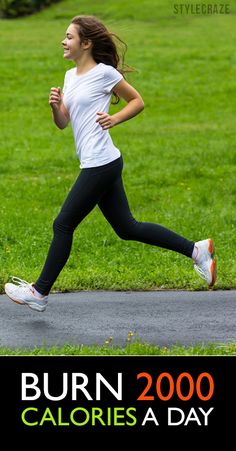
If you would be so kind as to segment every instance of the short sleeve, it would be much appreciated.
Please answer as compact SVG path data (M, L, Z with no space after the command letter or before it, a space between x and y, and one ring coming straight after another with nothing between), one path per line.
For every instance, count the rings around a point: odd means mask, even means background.
M113 67L109 65L106 65L105 69L104 78L104 90L107 94L111 92L113 88L117 83L123 79L123 77L120 72Z

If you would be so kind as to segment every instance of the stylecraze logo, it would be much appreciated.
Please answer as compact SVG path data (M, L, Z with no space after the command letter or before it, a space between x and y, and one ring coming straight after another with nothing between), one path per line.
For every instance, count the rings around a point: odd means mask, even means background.
M179 4L174 4L173 7L174 14L182 14L203 15L209 15L230 14L230 5L221 3L220 4L216 3L177 3Z
M63 373L59 376L60 382L60 388L58 393L58 385L55 387L49 373L45 372L39 376L34 373L21 373L21 399L24 403L24 407L21 412L21 422L28 427L56 426L65 427L75 426L80 428L85 426L94 427L112 427L157 426L167 425L171 427L186 426L194 424L198 426L207 427L211 421L211 417L214 407L211 403L215 388L213 377L207 372L203 372L194 378L189 372L182 372L175 378L167 371L154 376L145 371L136 374L131 387L126 387L125 393L129 393L129 404L125 398L124 393L125 375L121 372L116 373L110 381L99 372L94 374L92 378L81 372ZM194 406L190 404L194 398ZM158 415L161 407L162 414Z

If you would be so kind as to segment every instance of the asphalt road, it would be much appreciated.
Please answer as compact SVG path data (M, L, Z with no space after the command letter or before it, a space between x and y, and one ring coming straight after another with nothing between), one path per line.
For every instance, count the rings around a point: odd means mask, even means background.
M132 292L112 292L108 291L90 292L86 291L74 293L60 294L51 294L47 310L42 313L35 312L26 306L20 306L9 300L6 295L0 295L0 347L15 348L21 347L32 348L44 345L48 347L55 345L74 344L94 344L101 345L112 336L112 343L121 346L125 345L130 330L134 333L133 339L137 339L162 346L169 346L174 344L193 345L191 344L225 343L236 342L236 290L222 291L166 291Z

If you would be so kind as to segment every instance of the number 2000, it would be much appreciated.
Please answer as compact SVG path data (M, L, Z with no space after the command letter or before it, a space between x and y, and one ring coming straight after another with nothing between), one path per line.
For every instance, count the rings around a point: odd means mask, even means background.
M187 372L182 372L177 378L175 382L173 378L170 373L166 372L162 372L157 378L156 383L156 393L158 398L163 401L167 401L171 399L175 392L179 399L183 401L187 401L191 399L195 391L198 397L202 401L207 401L213 396L214 390L214 381L212 377L209 373L205 372L200 373L197 378L195 383L192 376ZM155 399L154 395L147 395L153 384L153 380L151 375L146 372L142 372L137 375L137 379L146 378L147 383L144 389L140 395L136 400L145 401L151 401ZM204 394L202 392L202 383L203 379L206 379L208 383L208 393ZM185 385L188 384L188 389L186 394L182 394L182 383L185 378ZM168 385L168 392L165 394L163 394L162 383L165 381Z

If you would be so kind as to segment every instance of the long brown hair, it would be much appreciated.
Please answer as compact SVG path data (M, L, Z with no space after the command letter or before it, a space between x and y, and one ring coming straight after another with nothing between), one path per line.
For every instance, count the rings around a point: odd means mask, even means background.
M87 39L92 40L92 56L97 63L101 62L105 64L110 65L117 69L124 77L125 72L130 72L134 70L124 62L125 54L127 50L127 44L119 38L116 34L109 32L102 22L93 16L80 15L82 16L76 16L72 19L71 23L79 26L78 31L81 42ZM120 98L114 93L115 100L111 103L118 103Z

